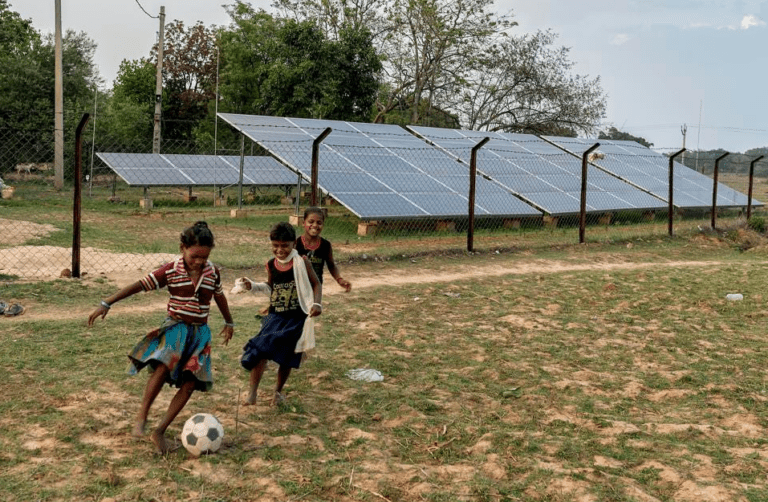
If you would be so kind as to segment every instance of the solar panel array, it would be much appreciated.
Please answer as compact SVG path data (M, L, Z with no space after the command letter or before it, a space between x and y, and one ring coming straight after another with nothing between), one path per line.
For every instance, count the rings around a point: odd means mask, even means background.
M333 130L319 145L319 187L362 219L441 217L466 217L468 212L469 172L467 168L445 153L427 144L397 125L354 123L350 122L228 114L220 113L220 117L308 179L311 177L311 144L328 126ZM500 186L478 176L476 180L475 216L541 216L539 211L510 194Z
M605 158L594 161L599 167L660 198L668 203L669 193L669 158L633 141L626 141L602 139L597 140L577 138L544 136L545 139L570 152L579 155L596 142L600 143L599 151L605 154ZM711 208L714 180L675 161L673 172L673 204L680 208ZM748 196L718 182L717 206L726 208L731 207L746 207L748 203ZM763 205L758 201L753 199L752 205Z
M240 172L240 156L193 155L177 154L160 154L114 153L98 152L97 156L129 185L142 186L190 186L195 185L208 186L219 185L223 186L238 184ZM264 186L277 185L294 185L297 181L297 176L271 156L245 156L244 160L243 175L243 184Z
M407 126L415 133L441 148L468 165L470 148L484 137L492 138L478 151L477 169L502 187L551 215L575 214L580 212L582 164L580 159L533 135L448 129L417 126ZM605 212L634 209L645 210L664 209L662 201L589 164L587 174L586 212Z

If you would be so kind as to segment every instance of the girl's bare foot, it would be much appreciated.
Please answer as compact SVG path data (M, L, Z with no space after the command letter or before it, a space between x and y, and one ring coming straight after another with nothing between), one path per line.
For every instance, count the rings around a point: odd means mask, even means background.
M286 398L285 397L282 393L276 391L273 398L271 402L271 406L278 406L284 403Z
M138 421L135 425L132 431L132 436L137 437L143 437L145 433L146 421L146 420L142 421Z
M257 397L256 393L251 393L243 403L244 406L255 405L257 401Z
M158 431L154 431L151 436L151 439L156 448L158 453L163 454L168 454L169 448L165 439L164 434Z

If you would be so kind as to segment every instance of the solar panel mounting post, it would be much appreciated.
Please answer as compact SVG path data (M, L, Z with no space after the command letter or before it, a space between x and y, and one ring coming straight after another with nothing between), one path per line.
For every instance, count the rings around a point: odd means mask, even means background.
M311 181L311 199L310 204L313 206L318 206L318 168L319 144L332 132L332 128L328 127L313 141L312 150Z
M595 143L594 145L585 151L582 155L581 191L580 202L580 213L579 236L579 243L583 244L585 240L586 214L587 179L588 165L588 156L601 145L599 143Z
M245 147L244 149L245 139L245 134L241 134L240 164L239 175L239 180L238 184L239 188L238 205L238 209L242 211L243 193L243 185L244 165Z
M749 178L748 193L747 220L748 222L751 216L752 200L753 187L754 167L757 162L765 157L762 155L755 159L750 162Z
M467 242L467 252L473 252L474 225L475 213L475 195L476 187L477 165L477 151L489 141L491 137L485 137L471 149L470 170L468 205L468 219Z
M679 151L671 155L669 159L668 178L668 234L671 238L673 235L673 220L674 216L673 189L674 158L686 151L686 149L684 148Z
M717 199L717 190L719 170L719 162L729 154L729 152L727 152L715 160L714 172L713 177L713 193L711 219L711 227L714 231L716 223Z

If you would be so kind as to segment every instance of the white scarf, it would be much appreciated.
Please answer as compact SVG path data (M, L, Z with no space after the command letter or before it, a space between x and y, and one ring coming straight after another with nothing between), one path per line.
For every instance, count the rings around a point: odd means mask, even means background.
M279 263L285 265L292 261L295 282L300 305L303 312L308 315L304 325L301 337L298 341L295 348L295 353L304 353L306 358L307 352L315 348L314 326L315 324L314 318L309 316L309 314L314 303L314 292L307 271L305 262L294 248L285 260L281 260L276 258Z

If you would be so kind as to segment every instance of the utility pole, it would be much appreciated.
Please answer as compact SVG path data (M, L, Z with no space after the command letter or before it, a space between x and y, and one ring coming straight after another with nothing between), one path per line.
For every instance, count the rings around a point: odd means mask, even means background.
M160 21L157 57L156 90L155 97L154 127L153 138L153 153L160 153L161 133L161 116L162 94L162 75L164 40L164 29L165 9L162 5L160 8L159 23Z
M61 0L55 0L55 102L54 169L55 176L54 181L54 187L58 190L63 189L64 179L64 156L63 113L62 47L61 12Z
M687 128L687 124L683 124L681 127L681 132L683 137L682 148L683 151L681 159L681 163L685 166L685 158L686 142Z

